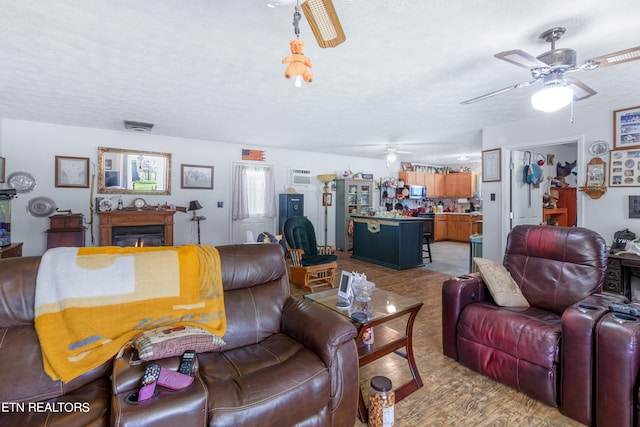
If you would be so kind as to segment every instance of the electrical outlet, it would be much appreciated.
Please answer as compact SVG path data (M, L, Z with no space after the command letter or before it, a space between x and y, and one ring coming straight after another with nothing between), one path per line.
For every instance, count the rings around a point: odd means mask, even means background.
M222 201L218 201L217 203L217 207L219 208L223 208L223 203Z

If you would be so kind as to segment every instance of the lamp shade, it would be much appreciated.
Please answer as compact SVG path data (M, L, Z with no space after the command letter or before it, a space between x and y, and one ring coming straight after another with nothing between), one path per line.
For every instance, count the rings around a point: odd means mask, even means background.
M200 209L202 209L202 207L197 199L192 201L190 201L189 204L188 211L192 211Z
M563 86L547 86L534 94L531 99L532 105L534 109L545 112L554 112L570 104L573 97L573 92L569 87Z

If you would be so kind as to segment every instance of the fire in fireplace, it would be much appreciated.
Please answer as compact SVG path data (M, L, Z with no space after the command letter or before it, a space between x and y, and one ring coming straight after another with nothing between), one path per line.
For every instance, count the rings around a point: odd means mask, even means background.
M164 225L143 225L141 226L118 226L112 227L112 245L121 247L130 246L140 247L149 246L164 246Z

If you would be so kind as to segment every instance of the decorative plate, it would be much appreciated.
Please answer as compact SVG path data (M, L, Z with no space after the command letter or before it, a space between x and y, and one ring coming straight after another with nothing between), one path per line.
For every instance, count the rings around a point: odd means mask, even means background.
M8 176L7 182L11 187L15 189L17 193L26 193L30 192L37 186L37 182L34 176L26 172L14 172Z
M146 201L142 198L135 198L133 202L133 206L139 209L144 208L142 207L146 206Z
M610 148L608 143L607 142L602 140L599 140L592 143L589 148L589 152L593 155L596 156L600 156L604 155L608 152Z
M100 212L104 212L111 211L113 208L113 203L110 199L106 198L105 198L100 201L99 206L98 208Z
M35 217L45 217L51 215L56 210L56 206L55 202L51 199L47 197L37 197L30 200L27 205L27 209L30 214Z

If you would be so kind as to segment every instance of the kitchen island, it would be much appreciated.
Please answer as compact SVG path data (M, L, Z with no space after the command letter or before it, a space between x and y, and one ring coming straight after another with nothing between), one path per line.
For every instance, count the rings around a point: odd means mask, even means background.
M351 216L354 222L353 233L353 258L397 269L404 269L424 266L422 257L423 225L425 219L412 217L383 217L359 216Z

